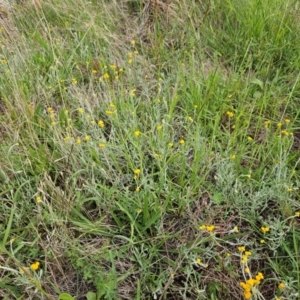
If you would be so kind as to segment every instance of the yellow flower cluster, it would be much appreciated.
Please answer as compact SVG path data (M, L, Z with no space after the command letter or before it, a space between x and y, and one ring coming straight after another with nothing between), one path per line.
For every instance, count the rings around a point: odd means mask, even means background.
M215 229L215 225L202 225L198 227L200 228L198 229L202 230L206 230L208 232L213 232Z
M254 277L256 278L251 278L249 279L245 282L241 282L240 285L243 288L244 292L244 298L246 299L250 299L252 296L252 288L260 284L261 282L264 278L263 274L261 272L257 272L259 273Z
M270 230L270 228L268 227L262 226L261 229L263 233L269 232Z
M38 269L40 265L40 263L38 262L34 262L36 263L33 263L30 265L30 269L34 271L38 270Z

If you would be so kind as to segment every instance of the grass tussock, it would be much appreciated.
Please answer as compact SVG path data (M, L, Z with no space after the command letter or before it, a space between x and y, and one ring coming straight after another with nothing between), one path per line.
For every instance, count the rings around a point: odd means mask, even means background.
M1 4L0 15L0 138L1 144L0 153L0 296L4 299L210 299L295 300L299 298L300 283L299 260L300 251L299 156L300 135L299 82L300 55L299 6L297 1L268 0L228 1L149 1L144 0L68 1L49 0L40 2L17 1Z

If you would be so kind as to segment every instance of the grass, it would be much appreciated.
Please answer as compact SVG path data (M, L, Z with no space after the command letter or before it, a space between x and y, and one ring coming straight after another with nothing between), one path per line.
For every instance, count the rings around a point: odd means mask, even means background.
M131 1L69 1L47 0L38 5L16 2L1 8L0 95L0 198L0 294L3 299L161 299L258 299L262 300L299 299L300 281L300 233L299 170L300 122L299 77L300 61L299 6L297 1L288 0L168 1L135 0Z

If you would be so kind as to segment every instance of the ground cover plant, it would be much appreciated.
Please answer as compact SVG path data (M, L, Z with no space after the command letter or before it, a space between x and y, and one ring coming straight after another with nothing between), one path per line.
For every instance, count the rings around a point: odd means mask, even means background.
M0 295L2 299L243 299L268 300L299 299L300 281L300 199L299 195L300 99L300 35L299 2L291 0L211 0L207 1L103 0L30 1L2 2L0 12L0 143Z

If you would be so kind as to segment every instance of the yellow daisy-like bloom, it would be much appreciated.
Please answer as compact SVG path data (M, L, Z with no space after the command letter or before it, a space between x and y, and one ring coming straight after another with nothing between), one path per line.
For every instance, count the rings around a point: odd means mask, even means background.
M262 226L261 229L263 233L269 232L270 230L270 228L268 227Z
M233 155L232 154L230 158L232 159L230 160L235 160L236 159L236 155L234 154Z
M260 241L261 244L265 243L265 241L266 240L262 239Z
M103 143L99 143L99 148L105 148L106 145Z
M173 143L169 142L171 143L168 143L169 148L170 147L173 147Z
M81 139L79 138L77 138L76 141L77 144L81 144Z
M201 263L201 259L199 258L198 257L196 261L198 265L199 264Z
M182 145L186 144L185 143L184 139L182 139L178 142Z
M39 196L36 197L36 202L38 203L42 202L42 198Z
M134 132L135 136L137 137L142 133L138 130Z
M161 125L157 126L157 130L160 131L163 127L164 126Z
M206 225L206 230L209 232L213 232L215 230L215 226L213 225L208 225L207 227Z
M254 139L250 136L248 136L247 139L248 141L252 141Z
M243 246L238 246L238 251L243 252L245 251L245 247Z
M281 289L285 288L285 284L284 283L280 283L278 286L279 289Z
M295 212L295 216L300 217L300 210L299 212Z
M83 108L79 108L78 111L78 113L82 114L83 112L84 114L84 109Z
M86 135L88 136L85 136L84 140L85 138L85 141L90 141L91 137L90 139L90 136Z
M288 124L292 121L290 119L286 119L284 120L286 124Z
M139 169L135 169L134 172L135 175L139 175L141 172L141 170Z
M229 118L232 118L234 115L234 113L230 111L227 111L226 113Z
M233 228L234 232L239 232L239 230L238 226L236 226Z
M113 111L111 110L107 110L104 112L108 115L112 115L116 113L118 111L114 110Z
M99 127L103 128L105 125L103 120L99 120L98 123Z
M105 73L103 76L104 81L105 80L108 80L109 78L110 77L108 73Z
M36 262L30 265L30 269L34 271L38 270L38 269L40 265L40 263L38 262Z

